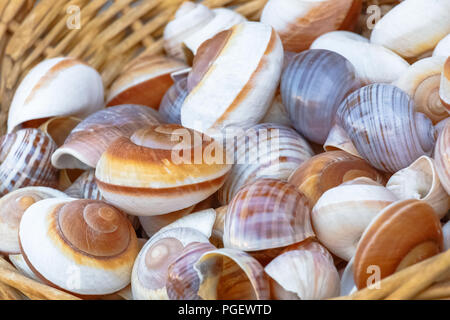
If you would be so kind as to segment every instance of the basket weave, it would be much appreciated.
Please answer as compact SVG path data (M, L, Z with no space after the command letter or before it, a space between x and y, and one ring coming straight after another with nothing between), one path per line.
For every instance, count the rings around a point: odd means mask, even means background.
M9 106L15 90L22 79L33 66L45 59L60 56L70 56L84 60L98 70L101 74L106 88L110 85L128 63L139 56L163 53L161 36L164 27L184 0L0 0L0 95L1 99L0 120L0 134L4 133ZM450 299L450 249L446 252L403 270L381 281L379 290L364 289L347 297L340 297L336 299ZM27 278L20 273L4 258L0 257L0 299L42 299L46 300L79 299L75 296ZM267 0L205 0L200 2L210 7L230 7L252 20L257 20ZM81 9L81 29L67 29L68 8L74 5ZM369 5L381 5L382 11L386 12L399 0L364 0L364 13ZM365 23L366 18L363 13L358 31L367 36L370 32Z

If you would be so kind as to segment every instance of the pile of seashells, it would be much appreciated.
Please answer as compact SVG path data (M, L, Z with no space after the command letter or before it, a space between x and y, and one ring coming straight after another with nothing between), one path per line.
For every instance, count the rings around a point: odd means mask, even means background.
M68 56L46 60L34 67L20 84L9 109L7 134L0 138L0 251L18 270L33 279L82 297L99 298L115 294L126 299L327 299L365 288L376 270L380 279L448 249L450 245L450 159L450 0L404 0L377 22L369 40L353 31L362 7L362 0L268 0L259 22L251 22L228 8L210 9L198 3L184 2L164 31L165 56L142 56L127 67L106 93L99 73L89 66Z

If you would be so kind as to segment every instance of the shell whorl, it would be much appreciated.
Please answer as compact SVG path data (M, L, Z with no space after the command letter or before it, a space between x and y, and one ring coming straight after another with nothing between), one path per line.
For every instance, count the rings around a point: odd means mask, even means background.
M91 170L85 172L77 178L71 186L65 190L65 193L71 197L75 198L97 200L103 200L103 198L95 180L95 170Z
M181 108L184 101L188 94L187 87L187 76L180 79L173 84L167 91L161 103L159 110L162 120L166 122L166 123L181 124Z

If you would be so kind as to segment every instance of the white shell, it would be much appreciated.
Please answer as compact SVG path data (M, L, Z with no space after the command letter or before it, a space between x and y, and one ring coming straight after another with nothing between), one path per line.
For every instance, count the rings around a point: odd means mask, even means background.
M353 272L353 257L348 263L341 277L341 287L340 296L347 296L357 291L357 289L356 285L354 281Z
M272 103L264 117L261 121L261 123L274 123L290 127L292 126L291 121L289 118L286 108L284 105L280 94L277 94L274 99Z
M16 254L12 255L7 256L11 262L16 268L17 270L27 277L39 282L42 282L42 278L41 280L30 268L27 264L22 254Z
M442 185L450 196L450 120L446 120L444 124L445 124L439 135L438 139L435 146L434 157L436 168L440 181Z
M441 77L441 79L439 95L442 103L445 107L447 112L447 116L449 116L450 114L450 55L446 60Z
M81 62L72 58L54 58L45 60L32 69L23 80L16 91L9 110L8 123L8 132L11 132L19 127L23 123L27 121L39 119L44 119L57 116L75 116L80 118L84 118L90 114L103 108L104 100L104 91L101 77L96 70Z
M450 34L449 34L440 41L435 48L433 52L433 56L440 56L449 57L450 55Z
M326 141L323 146L324 150L327 151L341 150L353 155L361 158L353 143L343 128L339 124L335 124L331 129Z

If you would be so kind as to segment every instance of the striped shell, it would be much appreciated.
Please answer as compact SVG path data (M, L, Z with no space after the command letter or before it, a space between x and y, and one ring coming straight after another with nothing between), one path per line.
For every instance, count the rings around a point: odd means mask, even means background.
M104 198L109 202L130 214L147 216L164 214L176 211L192 206L207 198L220 188L224 182L231 165L225 163L224 159L221 155L225 154L221 145L210 138L192 130L186 129L176 124L149 126L145 129L138 130L130 138L122 137L115 140L103 154L98 163L96 170L97 184Z
M195 57L192 70L189 74L188 81L188 89L189 93L181 109L181 121L184 126L205 133L210 129L224 129L228 127L248 127L257 123L264 117L275 95L283 63L283 48L278 36L270 26L256 22L245 22L224 31L202 44Z
M219 191L218 196L219 200L223 205L228 204L241 187L263 177L282 180L286 181L292 172L303 162L313 156L313 152L307 141L294 130L285 126L274 124L260 124L247 129L244 136L238 138L236 145L232 146L234 150L234 165L224 185Z
M187 76L178 80L168 89L163 98L161 104L159 108L159 112L162 120L167 123L174 124L181 124L181 108L184 101L188 94L187 87Z
M23 187L32 186L43 186L56 188L58 183L58 173L56 169L52 167L50 160L52 154L57 148L55 143L48 135L37 129L22 129L15 132L0 137L0 196Z
M366 159L371 165L378 169L389 172L395 172L408 166L421 156L430 154L435 142L435 132L431 120L421 113L414 111L414 102L406 93L394 86L385 84L377 84L367 86L351 94L341 105L337 114L340 124L351 139L360 155Z
M436 170L438 174L440 181L442 185L450 196L450 120L447 120L443 129L439 135L435 148L434 154L434 158L436 166Z
M95 170L89 170L80 175L70 187L65 190L65 193L69 196L75 198L84 199L99 200L103 200L102 196L95 180Z
M333 125L336 112L341 102L352 92L360 87L360 83L356 76L354 68L350 62L340 55L330 51L324 50L308 50L295 56L283 73L281 83L281 93L283 102L287 109L289 117L295 129L308 139L316 143L321 144L325 142L330 130Z
M59 116L72 116L83 118L103 108L104 98L103 86L101 77L97 71L84 63L72 58L54 58L45 60L33 68L22 81L16 91L9 110L8 119L8 132L11 132L22 127L37 127L49 118Z
M145 126L159 124L159 112L147 107L138 105L121 105L102 110L88 117L75 127L62 146L56 150L52 157L52 164L56 167L61 169L68 168L77 168L87 170L95 168L100 157L110 144L118 137L125 136L129 137L133 132Z
M282 40L285 50L296 52L300 52L306 50L317 37L327 32L339 29L351 28L356 22L361 11L362 0L321 0L317 1L297 0L269 0L262 13L261 22L272 25L279 34Z
M272 179L261 179L243 187L233 198L228 207L225 219L223 242L226 248L233 248L245 251L257 251L284 247L294 243L302 241L307 238L314 236L310 219L310 209L309 204L305 196L296 190L294 186L285 182Z
M144 56L133 62L115 81L111 86L107 100L107 106L111 106L129 104L144 105L153 108L157 110L165 93L173 83L171 76L172 72L178 71L186 67L186 65L177 60L161 56Z
M139 250L137 238L132 226L124 214L113 207L101 201L87 200L79 200L68 198L43 199L29 207L25 212L20 223L19 236L22 254L29 266L37 276L53 286L81 295L102 295L116 292L126 287L130 282L132 267Z

